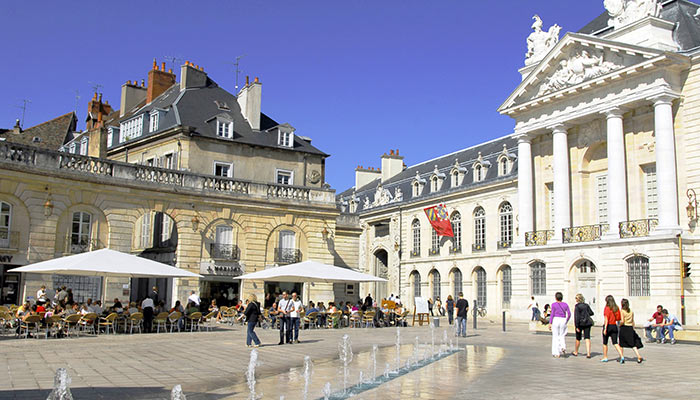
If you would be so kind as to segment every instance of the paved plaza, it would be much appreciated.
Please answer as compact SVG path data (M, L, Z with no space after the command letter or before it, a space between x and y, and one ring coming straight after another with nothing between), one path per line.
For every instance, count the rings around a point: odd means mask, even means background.
M650 399L659 398L659 393L649 387L649 382L658 382L664 389L664 398L687 399L697 395L700 347L688 344L666 345L647 345L642 351L646 361L641 365L636 364L630 351L626 365L600 363L601 344L594 338L594 357L590 361L581 356L553 359L550 354L550 336L528 332L527 324L512 324L507 333L501 332L499 324L483 323L476 331L470 329L468 339L460 339L459 346L464 350L360 394L355 398L374 399L424 398L428 399L463 398L476 399L511 398L515 399L589 397L602 390L622 398ZM223 327L214 332L86 337L59 340L2 338L1 354L0 399L45 399L51 390L55 369L66 367L72 379L71 389L75 399L169 399L172 386L181 384L188 399L245 399L248 395L245 374L250 352L244 345L244 330L237 326L232 329ZM373 344L379 345L377 374L382 374L387 362L395 366L395 329L361 329L321 330L303 331L301 344L277 346L278 335L276 331L259 330L264 346L259 349L259 365L257 369L257 392L266 398L302 399L303 378L300 371L305 355L311 355L315 366L308 398L322 398L322 386L329 381L334 392L343 388L338 355L338 344L343 334L350 334L355 357L350 366L349 383L356 383L362 370L366 377L370 370L369 352ZM402 328L401 359L406 360L412 355L414 343L430 343L430 330L426 327ZM441 343L445 326L436 329L436 342ZM568 337L569 350L573 349L573 337Z

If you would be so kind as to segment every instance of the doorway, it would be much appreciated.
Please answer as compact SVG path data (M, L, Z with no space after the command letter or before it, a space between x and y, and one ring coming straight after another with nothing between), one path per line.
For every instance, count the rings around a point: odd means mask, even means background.
M597 305L597 282L596 278L597 274L597 269L594 263L585 259L578 262L575 267L576 279L575 278L576 286L576 294L579 293L583 295L586 302L590 305L593 310L595 310Z

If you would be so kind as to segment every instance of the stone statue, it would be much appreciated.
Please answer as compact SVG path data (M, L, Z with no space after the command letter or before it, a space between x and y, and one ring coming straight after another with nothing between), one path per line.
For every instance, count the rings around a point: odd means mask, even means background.
M584 50L578 54L560 62L559 67L540 87L537 97L589 80L608 73L614 70L623 67L612 62L604 61L603 55L599 56L590 55L588 51Z
M394 196L394 200L397 202L399 202L403 201L403 195L401 189L398 187L396 187Z
M537 14L533 18L535 22L532 25L533 32L528 36L527 41L528 51L526 55L525 65L530 65L542 59L558 42L561 29L559 25L552 25L547 32L542 30L543 23L541 19Z
M637 21L648 16L659 17L662 7L660 3L656 0L604 0L604 5L610 17L608 24L616 29L623 26Z
M365 195L363 206L363 210L366 210L370 208L370 202L368 197L366 196Z

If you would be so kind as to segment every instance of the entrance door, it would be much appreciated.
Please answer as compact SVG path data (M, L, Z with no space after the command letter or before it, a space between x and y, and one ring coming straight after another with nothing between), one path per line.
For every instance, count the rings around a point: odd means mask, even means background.
M586 301L594 311L596 309L597 301L597 287L596 276L597 270L594 264L588 260L583 260L578 263L576 272L577 276L576 283L577 293L581 293L584 297Z
M375 271L374 275L381 278L388 279L388 254L385 250L380 250L375 253ZM374 297L378 303L383 299L388 298L388 288L387 282L378 282L374 284L375 288L374 293Z

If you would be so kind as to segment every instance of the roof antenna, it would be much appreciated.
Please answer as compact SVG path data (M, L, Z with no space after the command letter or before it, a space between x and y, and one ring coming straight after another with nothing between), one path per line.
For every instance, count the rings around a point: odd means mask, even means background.
M235 67L235 91L238 92L239 86L238 82L239 76L241 72L240 67L240 60L247 55L244 54L236 57L235 62L229 62L229 63L234 65Z
M26 110L31 101L30 99L22 99L23 104L20 106L15 106L18 108L22 109L22 113L21 126L24 127L24 122L25 118Z
M170 62L171 66L171 70L175 71L175 65L179 62L180 62L184 61L182 57L174 56L164 56L164 59Z
M76 89L74 92L75 92L75 97L76 101L75 108L75 112L77 115L77 111L79 106L79 101L81 97L79 93L79 90Z
M99 93L100 91L104 86L98 83L93 82L89 81L88 83L92 85L91 87L93 88L94 93Z

